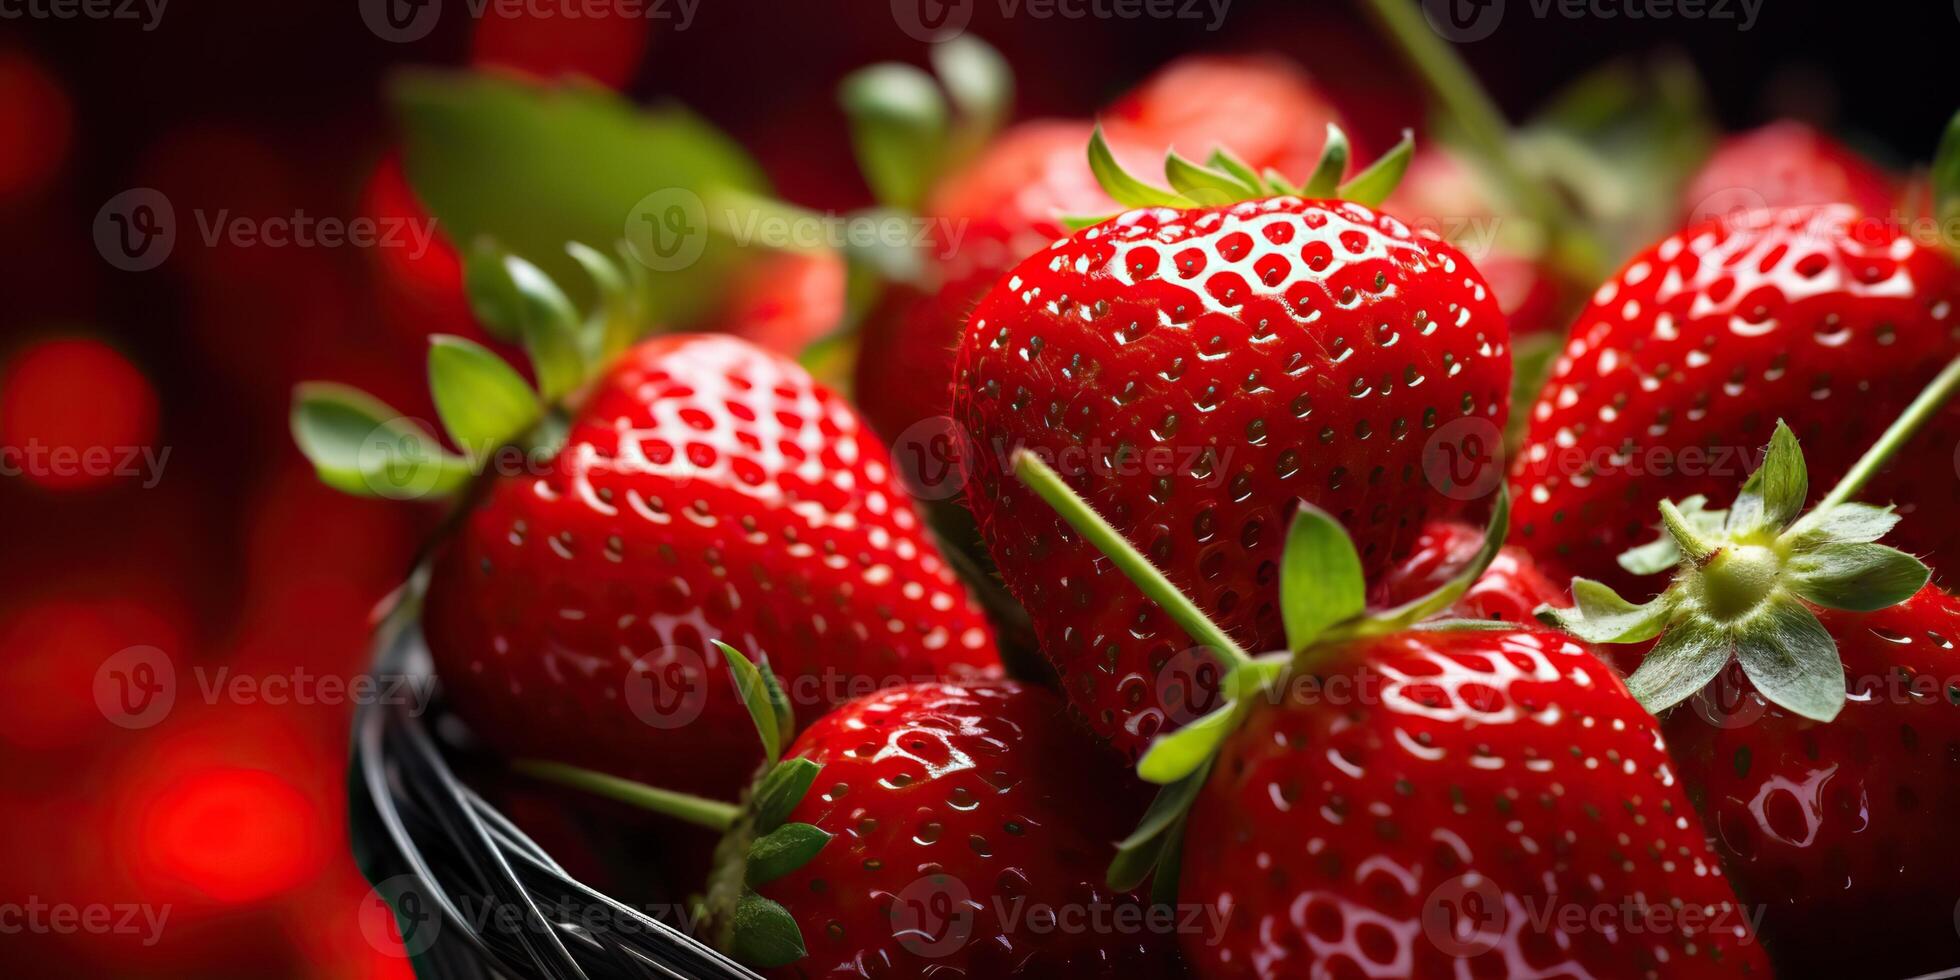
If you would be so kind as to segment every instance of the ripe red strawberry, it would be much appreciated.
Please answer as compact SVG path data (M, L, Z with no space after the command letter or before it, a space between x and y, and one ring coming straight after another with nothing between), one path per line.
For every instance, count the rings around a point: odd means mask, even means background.
M739 961L775 977L1000 977L1165 978L1182 976L1175 933L1216 924L1148 906L1143 896L1102 883L1116 841L1142 813L1148 795L1114 755L1082 733L1050 691L1010 681L967 681L898 686L850 701L809 725L739 806L691 799L556 765L527 765L532 773L628 800L726 831L708 891L709 938ZM765 744L773 743L779 690L750 703Z
M1168 150L1192 159L1203 160L1218 147L1226 148L1257 169L1273 168L1285 174L1307 174L1318 160L1328 125L1341 123L1340 112L1306 72L1290 59L1272 55L1186 56L1163 67L1097 115L1121 162L1138 167L1154 164ZM1123 154L1124 145L1150 151L1133 159Z
M1504 318L1475 270L1453 247L1356 202L1274 195L1268 188L1240 192L1262 199L1213 207L1155 207L1131 211L1032 255L987 294L972 316L960 349L955 418L972 434L966 497L1008 587L1029 611L1072 704L1098 733L1132 756L1169 723L1157 679L1187 640L1053 515L1031 506L1004 470L1007 455L1023 446L1056 463L1082 495L1147 553L1237 640L1257 650L1277 647L1282 627L1273 583L1286 520L1297 500L1315 501L1352 529L1370 573L1408 550L1426 519L1449 519L1479 506L1473 486L1442 493L1425 477L1425 447L1473 435L1493 443L1505 420L1510 354ZM1137 204L1136 180L1118 172L1105 180Z
M844 260L834 251L811 252L785 252L764 256L736 271L719 308L710 318L709 328L742 337L771 352L794 358L811 344L838 330L845 317L846 270Z
M1424 527L1409 555L1383 571L1371 585L1369 597L1372 606L1389 607L1412 601L1444 585L1475 560L1483 544L1483 530L1458 522L1434 522ZM1532 623L1535 610L1548 603L1563 605L1569 600L1568 592L1540 569L1528 552L1515 546L1504 546L1450 611L1465 618L1497 620L1514 623Z
M1302 503L1288 530L1279 583L1288 651L1252 659L1050 470L1024 452L1015 457L1016 474L1172 615L1186 634L1220 651L1227 701L1220 709L1153 743L1138 772L1165 788L1111 865L1111 884L1121 887L1155 867L1160 889L1173 872L1181 904L1216 909L1226 923L1221 937L1182 943L1195 974L1204 977L1396 976L1409 978L1639 976L1768 977L1767 961L1670 769L1655 723L1588 646L1529 626L1425 619L1457 602L1500 549L1505 519L1502 498L1476 557L1438 588L1393 609L1367 610L1362 555L1333 516Z
M1762 931L1785 976L1909 976L1945 969L1960 961L1960 935L1952 929L1960 890L1949 871L1960 861L1960 847L1947 832L1960 805L1955 753L1960 745L1960 663L1951 646L1960 632L1960 603L1928 586L1928 567L1903 552L1875 543L1898 519L1891 509L1849 502L1888 455L1896 452L1960 385L1960 360L1955 360L1808 515L1809 478L1797 439L1779 422L1766 455L1728 511L1685 511L1669 501L1660 505L1678 571L1668 591L1636 607L1594 581L1574 580L1575 610L1542 609L1546 620L1603 643L1653 643L1627 684L1652 711L1667 712L1665 730L1690 795L1702 809L1740 894L1766 908ZM1845 942L1844 936L1895 936L1880 944Z
M1836 479L1885 424L1960 348L1960 270L1951 256L1839 205L1757 212L1689 227L1636 257L1601 288L1575 324L1546 388L1531 410L1528 434L1512 471L1519 541L1545 562L1631 590L1640 580L1616 566L1614 556L1651 536L1653 500L1721 495L1738 481L1780 417L1801 437L1820 483ZM1874 484L1875 495L1901 504L1901 539L1909 549L1938 556L1960 554L1960 524L1931 508L1960 492L1951 450L1960 432L1960 415L1947 415Z
M863 690L860 685L953 676L997 661L987 624L944 563L891 474L886 452L846 405L791 362L732 337L666 336L637 345L583 398L562 448L536 473L501 477L488 485L433 565L423 622L439 675L456 710L481 736L506 754L557 759L707 794L733 793L757 761L747 740L728 737L744 711L724 680L711 639L727 638L771 659L805 720Z
M1898 190L1892 177L1879 167L1806 123L1784 120L1725 138L1683 189L1681 209L1689 223L1758 208L1841 203L1851 205L1864 214L1883 218L1894 213Z

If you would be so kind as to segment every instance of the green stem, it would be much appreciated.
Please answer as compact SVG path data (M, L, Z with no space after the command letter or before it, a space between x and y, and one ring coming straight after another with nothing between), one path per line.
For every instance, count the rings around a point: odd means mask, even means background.
M741 815L741 809L737 805L667 790L561 763L537 760L518 760L513 763L514 770L543 780L578 789L633 805L701 827L724 832L732 828Z
M1823 511L1849 501L1892 456L1919 431L1960 387L1960 358L1947 366L1917 397L1820 502L1814 510Z
M1417 3L1412 0L1364 0L1409 63L1416 69L1433 99L1441 104L1463 131L1471 151L1481 158L1502 186L1503 193L1516 206L1543 221L1559 244L1559 258L1589 282L1603 277L1604 254L1567 203L1526 172L1514 154L1510 138L1510 126L1490 96L1454 50L1427 25Z
M1249 663L1252 657L1172 582L1079 496L1047 464L1025 449L1017 449L1012 457L1016 476L1122 571L1149 598L1158 604L1193 640L1218 652L1227 662L1227 668Z

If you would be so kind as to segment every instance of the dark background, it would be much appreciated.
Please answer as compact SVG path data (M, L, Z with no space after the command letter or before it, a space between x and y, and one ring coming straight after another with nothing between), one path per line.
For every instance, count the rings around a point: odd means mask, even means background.
M188 210L351 217L415 212L395 165L385 82L400 65L482 66L589 74L638 100L677 99L710 118L761 159L782 197L818 209L867 204L832 92L845 72L880 58L923 62L924 46L898 29L886 0L700 0L692 22L467 17L453 0L431 36L399 46L369 32L352 1L173 0L152 31L131 20L0 18L0 443L169 447L161 481L0 478L0 902L169 906L168 926L154 946L135 936L0 931L0 960L10 975L406 977L406 963L360 929L368 894L346 855L343 788L345 706L181 703L161 725L132 731L107 723L92 694L98 666L122 649L149 644L187 667L353 676L365 658L366 614L404 571L432 515L408 505L353 501L319 489L285 433L291 384L317 376L357 382L422 416L421 355L428 332L472 332L452 252L412 259L384 250L202 248L181 228L176 257L149 273L118 271L93 246L96 211L123 189L152 186ZM1700 69L1722 123L1738 129L1784 114L1811 118L1893 165L1927 158L1949 113L1960 18L1947 1L1856 5L1764 0L1751 31L1728 19L1538 18L1530 0L1512 0L1496 32L1461 50L1514 118L1571 78L1619 55L1674 48ZM997 0L977 0L970 30L1004 50L1019 76L1018 114L1085 116L1164 62L1189 51L1277 51L1301 60L1374 143L1421 118L1421 100L1367 25L1344 3L1234 0L1216 33L1193 21L1006 18Z

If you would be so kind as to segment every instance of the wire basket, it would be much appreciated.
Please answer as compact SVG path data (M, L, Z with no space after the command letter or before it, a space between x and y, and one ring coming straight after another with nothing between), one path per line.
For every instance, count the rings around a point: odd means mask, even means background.
M756 975L680 930L572 878L549 854L455 774L430 719L407 704L367 703L356 713L349 778L350 828L357 863L394 918L389 924L422 978L689 978L693 980L759 980ZM380 677L428 680L433 667L413 614L418 583L411 582L375 634L373 672Z

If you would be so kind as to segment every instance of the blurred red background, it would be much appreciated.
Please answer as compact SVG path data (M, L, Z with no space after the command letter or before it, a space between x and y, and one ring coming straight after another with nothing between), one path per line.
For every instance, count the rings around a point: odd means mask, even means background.
M412 506L350 499L320 487L286 435L287 396L294 381L326 377L362 385L412 415L432 416L421 381L424 337L433 332L474 334L453 250L203 247L186 220L171 259L143 273L112 267L94 246L97 210L126 188L156 187L184 213L403 217L421 214L401 171L383 95L389 70L412 63L590 76L635 98L674 97L710 117L761 159L782 197L821 210L867 205L832 92L845 72L878 59L924 59L880 0L746 3L702 0L689 19L450 16L417 42L392 44L366 29L354 3L276 4L218 1L167 7L155 23L30 18L0 23L0 444L45 459L0 484L0 905L132 908L168 916L161 931L11 928L0 937L10 975L407 977L400 951L368 941L357 918L368 891L347 854L344 789L347 706L207 703L187 677L193 665L256 677L360 673L370 610L399 580L436 515ZM1854 46L1828 13L1769 8L1753 33L1652 22L1526 21L1464 51L1514 112L1612 52L1681 45L1707 75L1724 121L1741 126L1801 105L1808 116L1837 117L1881 152L1923 159L1941 122L1890 98L1900 65L1930 65L1960 24L1938 3L1920 12L1931 26L1880 24L1887 46ZM1019 76L1018 115L1085 115L1171 57L1190 50L1276 50L1298 59L1340 100L1363 141L1380 147L1421 117L1420 101L1372 35L1343 5L1239 0L1215 32L1189 22L1005 19L998 4L975 4L972 31L1004 50ZM115 725L98 703L100 669L132 647L155 647L186 677L168 714L149 728ZM53 461L91 449L136 454L126 472L86 475Z

